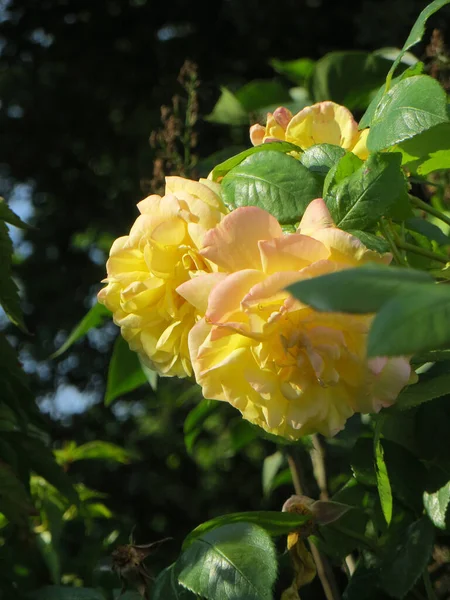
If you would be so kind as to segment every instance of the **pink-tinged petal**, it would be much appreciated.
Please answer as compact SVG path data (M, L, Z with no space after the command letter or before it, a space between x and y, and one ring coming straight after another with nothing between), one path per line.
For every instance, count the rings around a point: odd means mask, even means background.
M325 101L303 109L292 118L286 130L286 140L305 148L309 147L316 144L327 143L337 145L347 149L352 148L358 135L357 125L348 109L333 102Z
M391 406L395 401L401 390L409 383L412 369L407 358L403 357L377 357L368 361L369 373L369 383L370 397L368 398L369 404L367 412L377 412L383 407Z
M290 271L299 270L310 264L319 260L326 259L330 254L329 250L320 242L308 236L297 234L290 234L279 238L275 238L271 240L259 242L260 251L263 270L268 274L275 273L279 271Z
M276 219L266 211L257 207L251 206L236 209L224 218L219 225L205 234L203 241L204 247L200 254L229 272L237 271L241 269L262 269L258 241L263 240L269 240L283 235L281 227Z
M263 143L265 134L265 127L259 124L256 124L250 127L250 139L253 146L257 146Z
M280 306L289 295L284 289L302 278L302 274L297 271L281 271L268 276L259 282L256 282L246 294L242 297L242 306L244 309L259 304L263 307L268 303Z
M292 114L290 110L284 107L279 107L274 111L273 116L274 120L278 123L279 127L280 125L285 131L289 123L292 118Z
M228 276L224 273L210 273L197 276L185 282L176 288L176 292L186 300L202 314L205 314L207 309L209 296L214 287L216 286Z
M369 156L369 152L367 148L367 138L370 130L367 128L361 131L360 131L358 136L355 141L355 144L351 151L362 160L367 160L368 156Z
M240 309L240 304L241 300L255 284L261 282L265 276L261 271L248 269L235 272L229 275L215 286L213 287L209 296L208 307L206 313L206 319L212 323L220 323L227 319L227 317Z
M382 255L374 251L368 249L359 239L352 235L337 228L324 229L319 230L311 234L314 238L322 242L330 251L330 259L338 263L343 263L348 267L361 265L370 262L385 264L389 264L392 259L392 255L388 253Z
M304 213L298 228L298 232L305 235L309 235L318 230L332 227L336 227L328 209L323 199L321 198L317 198L309 203Z

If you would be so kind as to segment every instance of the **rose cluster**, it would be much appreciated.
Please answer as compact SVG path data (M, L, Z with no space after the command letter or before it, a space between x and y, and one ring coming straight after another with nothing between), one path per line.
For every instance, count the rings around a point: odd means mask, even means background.
M229 212L221 200L221 185L209 180L192 181L177 177L167 177L165 196L151 195L137 205L140 213L129 234L114 241L107 265L107 285L99 293L99 299L110 311L123 336L145 363L165 376L194 376L206 398L226 401L239 410L246 419L272 433L291 439L316 432L332 436L343 428L347 419L356 412L370 413L392 404L411 376L411 368L406 357L366 359L367 335L374 316L318 312L296 300L285 289L292 283L368 263L389 263L392 257L369 250L358 238L336 227L323 200L319 198L310 202L295 233L285 233L275 217L257 206L242 207ZM330 142L365 156L364 132L359 132L350 113L343 107L326 102L305 109L293 117L284 107L269 115L266 126L252 126L251 138L254 145L275 139L291 141L303 149L315 143Z

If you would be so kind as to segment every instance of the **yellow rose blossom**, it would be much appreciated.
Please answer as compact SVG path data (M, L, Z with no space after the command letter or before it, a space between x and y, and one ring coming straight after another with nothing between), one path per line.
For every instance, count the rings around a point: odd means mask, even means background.
M243 417L272 433L291 439L316 432L332 436L343 428L346 420L356 412L376 412L394 402L399 392L410 381L411 369L406 357L366 360L367 335L373 316L318 312L294 299L285 289L290 283L370 262L390 263L391 254L380 255L366 248L360 240L336 227L322 199L316 199L309 205L296 233L284 234L276 218L258 207L239 208L224 218L220 224L205 235L201 256L217 265L220 271L212 275L202 274L180 285L177 292L206 316L195 324L189 335L189 349L196 380L202 387L204 397L228 402L241 411Z
M192 373L187 342L188 334L196 319L196 309L176 292L176 288L197 272L210 272L212 268L207 258L199 253L205 233L219 223L226 211L219 195L220 185L204 180L196 182L177 177L166 177L166 192L164 196L152 195L143 200L137 205L140 213L129 234L116 240L112 246L107 264L107 286L99 292L98 298L113 314L114 321L121 329L122 334L132 350L136 351L147 364L163 375L183 377Z
M265 127L259 124L253 125L250 129L250 138L253 145L258 145L265 142L279 140L287 141L299 146L304 150L316 144L326 143L336 145L354 153L363 160L367 159L368 153L366 142L369 129L358 131L358 127L351 113L347 108L330 101L324 101L305 108L293 116L289 110L283 107L278 107L273 113L268 113Z

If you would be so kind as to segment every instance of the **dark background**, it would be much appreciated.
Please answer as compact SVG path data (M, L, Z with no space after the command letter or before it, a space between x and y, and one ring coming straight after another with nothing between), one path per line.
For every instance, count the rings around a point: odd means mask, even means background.
M73 478L107 494L105 501L115 517L89 525L81 520L68 523L62 548L63 572L74 573L87 585L95 584L98 563L111 551L103 539L117 529L120 541L125 541L134 525L136 539L142 543L169 535L175 538L154 560L154 572L175 558L184 534L208 517L226 512L266 508L278 509L291 491L290 485L281 486L269 500L262 499L260 470L263 458L276 450L274 444L259 439L239 451L232 434L241 422L227 406L211 418L193 456L186 453L182 433L183 421L194 400L183 402L184 383L164 380L156 395L144 387L107 408L102 402L109 359L116 330L110 323L89 335L57 360L48 359L90 307L104 275L107 252L112 239L127 232L136 215L135 205L145 194L145 182L152 178L155 153L148 142L151 132L160 127L160 105L170 104L173 94L182 92L176 77L186 58L198 64L200 116L209 114L218 98L221 84L234 89L251 80L275 78L269 59L319 58L332 50L372 50L385 46L402 46L417 15L427 3L423 0L275 0L158 1L152 0L112 1L100 0L0 1L0 194L35 228L23 235L13 231L16 244L15 273L21 285L25 318L30 335L9 331L44 412L56 449L69 439L81 443L96 439L112 441L138 453L139 458L122 467L92 460L72 465ZM200 120L197 125L199 158L206 157L232 143L249 145L246 127L231 128ZM22 577L24 589L50 583L48 571L31 543L21 561L33 566ZM446 11L431 18L427 33L435 26L446 32ZM413 49L420 58L424 54L424 45Z

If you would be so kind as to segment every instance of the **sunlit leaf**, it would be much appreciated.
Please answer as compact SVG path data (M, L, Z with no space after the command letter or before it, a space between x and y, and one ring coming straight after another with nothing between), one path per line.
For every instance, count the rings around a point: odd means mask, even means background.
M143 370L137 354L130 349L127 343L119 333L113 347L113 351L109 366L106 388L105 400L105 404L108 405L117 398L130 392L143 385L148 383L147 377Z
M62 345L50 358L56 358L62 354L73 344L84 336L90 329L98 327L103 324L104 320L112 315L103 304L96 303L88 312L85 316L69 335L65 342Z
M448 514L448 508L450 501L450 480L441 488L435 492L432 493L424 492L424 507L429 517L435 526L444 530L449 528L450 524L450 514Z

